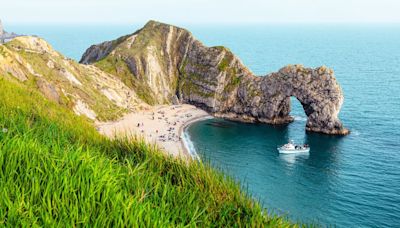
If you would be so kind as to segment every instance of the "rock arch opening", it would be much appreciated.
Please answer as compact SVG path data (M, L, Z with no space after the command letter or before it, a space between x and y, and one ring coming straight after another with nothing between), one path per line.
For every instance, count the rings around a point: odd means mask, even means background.
M294 120L295 121L301 121L305 123L307 120L308 116L306 113L302 104L296 97L293 96L289 97L290 101L289 100L290 104L289 114Z
M339 112L344 100L343 93L335 78L332 70L325 67L321 67L313 69L304 67L299 65L283 67L279 72L269 75L263 82L264 95L263 99L273 101L266 104L268 108L272 108L275 112L270 113L275 122L293 121L292 114L297 113L300 115L302 109L306 117L306 131L343 135L350 133L342 124L338 117ZM295 112L291 113L292 105L296 108ZM298 106L297 102L301 104L301 110Z

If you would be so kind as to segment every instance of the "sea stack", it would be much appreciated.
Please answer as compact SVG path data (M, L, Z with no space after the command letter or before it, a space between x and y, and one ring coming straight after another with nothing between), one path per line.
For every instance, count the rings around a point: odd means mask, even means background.
M349 133L337 117L344 99L343 93L334 75L333 70L324 66L313 69L304 67L300 65L289 65L274 73L261 77L256 76L227 48L221 46L215 47L207 47L199 41L187 30L170 25L150 20L143 28L132 34L124 36L115 40L92 46L84 53L80 62L86 64L92 64L109 73L117 75L135 90L139 97L149 104L160 104L171 103L175 100L185 103L192 104L207 111L214 116L246 122L261 122L273 124L281 124L294 121L290 114L290 96L296 97L301 103L308 118L306 126L307 131L339 135L345 135Z

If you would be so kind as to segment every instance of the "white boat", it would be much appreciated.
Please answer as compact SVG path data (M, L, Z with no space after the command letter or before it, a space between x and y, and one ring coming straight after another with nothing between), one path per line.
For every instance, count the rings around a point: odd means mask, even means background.
M285 154L302 153L309 153L310 149L310 147L309 146L304 144L305 145L299 145L294 143L293 140L291 140L286 144L285 144L282 146L277 148L279 152L280 153Z

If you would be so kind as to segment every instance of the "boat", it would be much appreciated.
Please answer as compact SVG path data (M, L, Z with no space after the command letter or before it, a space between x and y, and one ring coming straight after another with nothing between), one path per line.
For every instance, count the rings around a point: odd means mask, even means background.
M286 154L303 153L309 153L310 149L310 147L309 146L305 144L303 145L295 144L293 140L291 140L286 144L284 144L284 145L277 148L279 152L279 153Z

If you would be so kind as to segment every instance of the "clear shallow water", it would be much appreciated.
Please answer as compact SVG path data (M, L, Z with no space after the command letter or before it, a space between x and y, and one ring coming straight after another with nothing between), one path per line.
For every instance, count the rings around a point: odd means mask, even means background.
M340 116L341 120L352 132L349 136L343 137L326 136L317 134L305 134L304 129L306 117L297 99L292 99L293 108L292 113L296 118L295 122L285 126L254 125L218 120L208 120L193 124L188 130L195 147L202 157L240 180L253 196L259 199L268 208L273 208L275 213L285 214L294 219L307 222L315 221L322 224L334 224L340 227L399 227L400 221L400 113L400 27L310 27L276 27L236 29L232 28L217 30L212 33L202 33L198 36L212 44L223 43L230 47L256 73L260 75L277 70L287 63L299 63L309 66L327 65L335 70L336 76L344 91L345 101ZM312 147L309 155L279 155L275 146L285 143L290 139L308 144Z
M226 45L256 74L261 75L274 71L289 63L299 63L309 66L327 65L335 70L337 78L345 93L345 101L340 116L343 122L353 132L347 137L337 137L304 133L305 116L299 103L294 98L292 115L296 116L296 121L286 126L275 126L256 124L244 124L214 119L195 123L187 130L194 146L204 160L208 160L215 166L224 170L241 181L244 186L269 209L273 209L275 213L286 214L293 219L309 222L316 221L322 224L335 224L340 227L383 227L399 227L400 221L400 120L400 26L259 26L187 26L195 36L208 45ZM36 34L48 40L57 50L70 57L78 60L86 48L92 44L112 39L135 31L140 25L126 26L6 26L6 30L26 34ZM277 153L276 146L285 143L289 138L310 144L311 150L309 156L282 156Z

